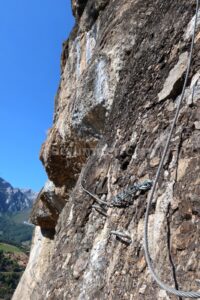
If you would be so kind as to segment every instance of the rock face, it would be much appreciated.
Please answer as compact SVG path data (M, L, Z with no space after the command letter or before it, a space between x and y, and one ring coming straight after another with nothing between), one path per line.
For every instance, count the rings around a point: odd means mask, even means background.
M54 124L41 150L41 159L46 169L49 179L38 198L32 214L32 219L35 224L41 227L40 236L34 243L29 266L24 274L13 299L58 300L128 299L132 300L149 299L168 300L177 298L160 289L151 277L145 261L143 243L144 216L146 207L147 193L142 193L133 199L132 205L120 208L116 207L99 208L94 198L85 193L80 184L81 178L85 188L105 201L111 202L112 197L132 183L154 178L171 125L182 88L194 21L195 1L129 0L72 0L73 10L77 23L68 40L64 43L61 64L61 80L55 102ZM200 204L199 200L200 186L200 125L200 65L200 34L199 27L196 36L193 62L187 86L185 99L165 162L162 175L151 210L149 235L151 255L157 272L162 280L170 285L186 290L200 291L200 251L199 244L200 222ZM131 244L113 235L111 231L126 232L131 236ZM39 249L36 256L34 248ZM45 259L45 268L41 267Z
M4 180L4 179L0 178L0 213L21 211L32 207L33 203L37 197L37 193L29 189L25 189L13 188L11 184Z

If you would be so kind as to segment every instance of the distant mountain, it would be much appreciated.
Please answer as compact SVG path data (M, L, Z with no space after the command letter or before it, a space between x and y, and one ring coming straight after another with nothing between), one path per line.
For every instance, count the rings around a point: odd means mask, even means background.
M13 212L17 212L22 211L28 209L32 207L33 203L37 196L37 193L29 189L25 189L13 188L13 186L2 178L0 178L0 212L2 213Z

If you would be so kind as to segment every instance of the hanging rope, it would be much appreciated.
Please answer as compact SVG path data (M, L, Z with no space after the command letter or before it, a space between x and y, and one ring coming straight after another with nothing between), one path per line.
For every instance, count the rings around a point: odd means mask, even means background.
M144 247L146 259L150 272L153 278L161 288L170 293L180 297L195 298L200 298L200 292L187 292L175 289L163 283L156 273L153 266L151 259L149 250L148 231L149 215L152 202L156 188L164 162L169 146L175 126L179 115L180 108L184 98L185 92L192 60L192 56L194 45L195 35L197 24L199 5L199 0L196 0L196 12L195 21L192 39L190 52L188 62L187 70L181 96L177 106L176 112L172 125L166 144L164 150L156 175L155 181L154 181L152 189L150 193L149 199L147 205L146 213L145 217L144 234Z
M133 205L134 198L137 194L139 192L144 192L150 190L153 184L154 183L150 180L146 180L142 183L135 183L131 185L129 185L126 189L119 193L111 199L111 202L113 206L118 207L126 207L131 205L132 203Z
M135 197L139 194L137 193L144 192L150 190L153 184L154 183L150 180L146 180L142 183L135 183L131 185L130 185L124 190L111 198L111 204L108 203L100 199L95 195L86 189L84 187L82 181L82 177L81 175L80 185L84 192L91 196L91 197L95 199L100 206L115 207L126 207L132 205Z

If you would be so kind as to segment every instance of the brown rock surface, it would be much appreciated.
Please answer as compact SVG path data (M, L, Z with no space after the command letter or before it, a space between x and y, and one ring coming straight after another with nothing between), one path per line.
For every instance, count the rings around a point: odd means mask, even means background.
M38 242L38 255L31 254L30 262L32 273L28 267L12 299L56 300L133 299L131 300L177 299L159 288L151 277L144 258L143 237L144 218L147 194L141 194L134 200L133 205L126 208L108 208L106 216L99 213L93 206L95 200L86 194L80 186L80 173L88 190L109 202L113 196L131 183L149 178L153 180L174 115L183 84L185 58L190 46L191 28L195 11L195 1L187 0L151 0L147 1L137 0L96 0L90 1L72 0L73 12L77 19L77 24L68 40L64 45L61 64L62 70L61 80L56 99L54 123L46 141L42 147L41 158L51 182L50 186L44 188L33 211L32 220L42 228L41 240L46 242ZM199 244L200 222L199 186L200 152L199 112L200 108L200 82L196 87L192 98L193 85L200 72L200 40L196 39L192 66L186 91L186 96L165 162L162 176L151 211L149 236L151 254L154 261L154 265L162 280L172 286L177 282L179 287L185 290L200 290L198 282L200 278L200 249ZM113 230L130 232L132 244L125 243L109 233ZM43 230L49 228L45 236ZM38 274L36 279L30 274Z

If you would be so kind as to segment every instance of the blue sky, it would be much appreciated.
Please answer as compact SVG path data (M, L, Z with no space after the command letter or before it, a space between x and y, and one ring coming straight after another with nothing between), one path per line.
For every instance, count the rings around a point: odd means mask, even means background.
M15 187L29 187L37 191L42 187L47 177L39 158L39 153L42 142L46 139L46 130L51 127L53 114L54 100L60 76L60 58L62 46L62 42L68 37L74 22L71 12L71 0L7 0L5 1L0 1L0 144L0 176L7 180Z

